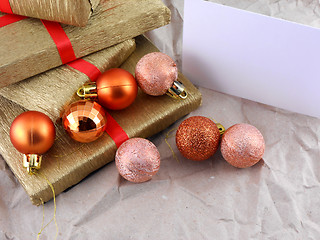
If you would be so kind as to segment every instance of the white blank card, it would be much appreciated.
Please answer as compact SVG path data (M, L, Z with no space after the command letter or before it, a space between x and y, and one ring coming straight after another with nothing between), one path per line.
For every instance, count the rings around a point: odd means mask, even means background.
M320 118L320 29L310 27L283 20L257 14L201 0L185 0L183 48L183 73L195 84L215 90L300 113Z

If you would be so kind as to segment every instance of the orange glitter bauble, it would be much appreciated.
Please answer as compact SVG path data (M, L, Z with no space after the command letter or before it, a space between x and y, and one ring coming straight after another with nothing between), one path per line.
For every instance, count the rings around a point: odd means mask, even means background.
M49 150L53 144L55 139L55 128L53 123L51 119L46 115L40 112L34 111L28 111L19 115L12 123L10 130L10 138L12 143L16 149L20 152L24 154L37 154L41 155Z
M125 70L120 68L114 68L107 71L100 75L96 82L98 99L100 104L108 109L117 110L123 109L127 107L133 103L137 95L138 89L137 83L135 79L132 74Z
M205 160L212 156L216 152L218 148L220 139L220 135L219 130L217 126L213 121L208 118L200 116L195 116L187 119L182 122L178 128L176 135L176 144L178 148L182 155L188 159L196 161L200 161Z
M106 128L107 120L105 111L102 106L95 102L86 100L81 100L71 104L66 108L62 118L63 126L67 133L76 141L86 143L94 141L100 137L104 132Z

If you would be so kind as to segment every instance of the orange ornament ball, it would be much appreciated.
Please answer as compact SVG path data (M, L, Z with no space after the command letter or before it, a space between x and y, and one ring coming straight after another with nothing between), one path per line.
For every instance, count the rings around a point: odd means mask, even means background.
M70 137L79 142L86 143L94 141L100 137L104 132L106 128L107 124L107 119L105 111L102 106L95 102L87 100L80 100L69 105L65 110L62 118L63 126L66 131Z
M23 113L16 117L12 124L10 128L10 138L12 143L16 149L20 152L24 154L37 154L41 155L49 150L53 144L55 139L55 128L53 123L51 119L46 115L40 112L34 111L28 111Z
M107 71L100 75L96 82L98 99L99 103L103 106L109 109L114 110L120 110L125 108L132 104L137 96L138 90L137 82L136 81L132 74L125 70L120 68L114 68Z
M220 133L218 127L213 121L208 118L201 116L194 116L186 119L180 124L176 133L176 144L178 149L185 158L196 161L202 161L207 159L214 155L217 150L219 146L220 137Z

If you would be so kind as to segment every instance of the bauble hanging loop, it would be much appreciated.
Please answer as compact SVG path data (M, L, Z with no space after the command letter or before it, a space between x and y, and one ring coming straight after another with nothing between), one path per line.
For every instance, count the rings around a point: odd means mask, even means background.
M158 96L166 94L176 99L186 99L188 94L183 84L177 80L178 78L178 70L175 62L167 55L163 53L159 52L154 52L146 55L142 57L139 61L136 66L135 73L135 77L142 91L149 95Z
M95 82L90 82L88 83L87 83L78 89L77 94L80 98L90 99L94 99L98 97L97 91L97 87Z
M222 136L225 132L226 131L224 127L221 123L216 123L217 126L220 134Z
M131 105L134 101L136 97L138 92L138 88L137 83L135 79L132 74L125 70L120 68L113 68L101 74L98 78L96 82L91 82L84 85L78 89L77 94L79 97L87 99L98 99L99 104L109 109L114 110L120 110L125 108Z
M19 115L12 123L10 129L10 138L12 143L16 149L20 152L24 154L23 159L23 165L27 170L29 174L34 174L41 166L42 155L50 149L54 142L55 138L55 128L53 123L50 118L46 115L40 112L34 111L28 111Z
M185 89L183 84L180 82L176 80L175 82L174 80L173 86L169 88L167 92L165 93L169 96L175 99L186 99L188 95Z

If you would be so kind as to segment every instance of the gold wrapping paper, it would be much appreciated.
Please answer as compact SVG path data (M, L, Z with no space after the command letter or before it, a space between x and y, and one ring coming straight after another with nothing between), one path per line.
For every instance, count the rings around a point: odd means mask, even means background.
M57 194L77 183L89 174L111 161L113 161L116 150L116 146L112 139L105 133L101 138L94 142L86 144L82 144L74 141L67 135L61 125L56 124L57 138L55 143L51 149L44 155L41 169L41 173L45 175L53 185ZM155 97L149 96L139 91L138 96L134 104L122 111L108 111L130 137L141 137L145 138L153 135L166 128L175 121L197 108L201 103L201 93L181 74L179 74L179 80L183 82L188 91L189 95L186 100L176 100L166 96ZM11 123L15 117L27 109L0 96L0 133L2 137L0 143L0 152L11 169L30 197L33 204L40 205L41 199L46 202L52 198L52 193L50 187L44 179L35 175L29 175L26 170L22 166L22 155L16 151L10 142L9 134L9 130ZM157 51L155 47L143 37L136 38L137 49L121 67L133 73L136 63L141 57L147 53ZM43 108L47 108L46 99L39 102ZM51 98L59 98L58 94ZM43 91L45 92L45 85Z
M79 58L113 45L135 37L145 32L159 27L169 23L170 19L170 10L164 6L161 0L125 0L109 1L103 0L98 6L89 21L86 27L81 28L68 25L63 25L63 29L71 41L76 57ZM39 19L25 19L23 20L0 28L0 87L14 83L30 77L53 68L62 65L61 59L56 46L48 32Z
M67 65L63 65L59 67L37 75L20 82L10 85L0 89L0 94L10 100L28 109L33 110L40 111L48 115L52 119L57 119L64 106L72 101L78 88L82 86L85 82L90 81L87 75ZM131 39L87 56L82 59L94 64L102 73L108 69L120 66L129 56L135 49L135 41Z
M86 25L90 16L99 3L99 0L9 0L10 5L13 13L19 15L49 20L82 27Z

